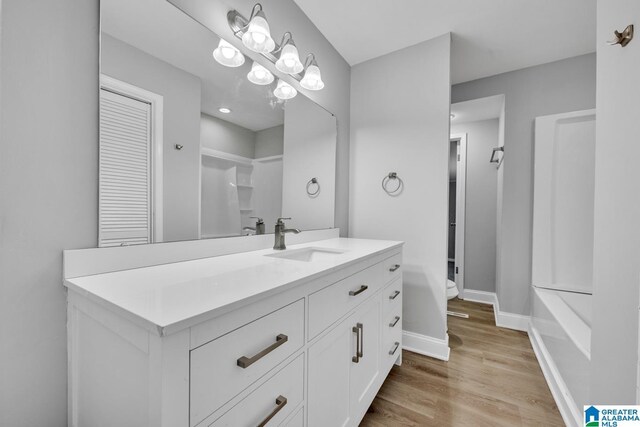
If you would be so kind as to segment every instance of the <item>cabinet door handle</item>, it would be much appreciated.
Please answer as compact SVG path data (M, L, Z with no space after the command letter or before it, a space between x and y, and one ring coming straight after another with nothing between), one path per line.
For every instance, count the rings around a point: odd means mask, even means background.
M393 349L389 351L389 355L394 355L398 348L400 343L399 342L395 342Z
M285 407L287 403L287 398L281 395L276 398L276 406L268 416L260 423L259 423L257 427L264 427L271 419L277 415L277 413Z
M243 369L248 367L270 353L288 341L288 336L283 334L279 334L276 338L275 342L252 357L243 356L237 359L237 365Z
M395 327L399 320L400 320L400 316L395 316L394 320L393 321L389 323L389 327Z
M360 330L360 350L359 357L362 358L364 357L364 335L363 324L361 323L359 323L357 324Z
M361 349L360 347L361 339L360 337L362 324L361 323L357 323L357 325L352 328L352 332L356 333L356 355L352 357L352 362L356 363L360 363L359 362L361 356Z
M390 272L394 272L400 268L401 266L400 264L396 264L394 265L390 268L389 269Z
M400 293L400 291L396 290L393 294L389 296L389 298L390 300L394 300Z
M369 288L368 287L367 285L361 285L361 287L356 291L349 291L349 295L352 296L356 296L365 291Z

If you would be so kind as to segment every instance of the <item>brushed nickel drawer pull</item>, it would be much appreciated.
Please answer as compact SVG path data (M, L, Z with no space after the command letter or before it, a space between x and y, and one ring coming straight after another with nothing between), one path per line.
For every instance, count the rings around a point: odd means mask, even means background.
M393 294L389 296L389 298L390 300L394 300L400 293L400 291L396 290Z
M277 415L277 413L285 407L287 403L287 398L281 395L276 398L276 406L270 414L259 424L258 423L258 427L264 427L271 419Z
M361 349L360 345L361 341L361 337L360 333L362 325L361 323L357 323L357 325L352 328L352 332L356 333L356 355L352 357L352 362L357 363L359 363L360 357L362 357Z
M237 365L243 369L248 367L270 353L288 341L288 336L283 334L279 334L276 338L276 342L272 344L258 353L252 357L243 356L237 359Z
M401 266L400 264L395 264L393 267L389 268L390 273L391 272L394 272L400 268Z
M394 320L390 323L389 322L389 327L395 327L399 320L400 320L400 316L395 316Z
M398 348L400 343L399 342L395 342L394 347L393 349L389 351L389 355L394 355Z
M369 288L368 287L367 285L361 285L361 287L356 291L349 291L349 295L352 296L356 296L365 291Z

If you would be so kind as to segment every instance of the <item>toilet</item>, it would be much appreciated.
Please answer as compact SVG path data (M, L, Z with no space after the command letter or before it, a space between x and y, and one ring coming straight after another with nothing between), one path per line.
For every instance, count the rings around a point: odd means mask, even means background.
M458 296L459 292L458 290L455 282L451 280L447 280L447 289L446 296L447 294L447 299L450 300Z

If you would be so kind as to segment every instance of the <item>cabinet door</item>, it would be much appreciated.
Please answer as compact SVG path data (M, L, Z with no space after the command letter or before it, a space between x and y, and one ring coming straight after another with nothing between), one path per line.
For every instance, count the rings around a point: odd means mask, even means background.
M349 382L352 358L355 354L355 340L351 337L356 335L352 330L352 321L348 318L310 347L308 354L308 427L338 427L348 425L350 418Z
M377 392L380 379L380 347L381 343L380 316L380 298L374 298L365 304L350 318L356 328L360 329L360 339L361 357L358 358L357 362L353 361L350 366L350 403L352 416L359 420L366 411L370 403ZM351 335L353 349L359 337L355 333Z

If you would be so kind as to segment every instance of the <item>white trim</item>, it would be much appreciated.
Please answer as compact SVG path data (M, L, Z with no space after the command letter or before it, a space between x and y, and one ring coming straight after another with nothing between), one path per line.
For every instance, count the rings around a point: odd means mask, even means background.
M474 302L493 305L495 309L496 293L490 292L467 289L465 291L464 300Z
M254 159L233 154L209 148L205 147L201 147L201 155L203 156L212 157L229 161L248 166L252 166Z
M256 162L260 163L273 161L277 160L281 160L283 159L283 155L273 155L275 156L270 156L259 158L254 159L253 162L256 163Z
M450 351L449 344L449 337L447 333L446 339L438 339L433 337L427 336L404 330L403 331L402 339L403 341L402 346L404 350L438 359L445 361L449 360Z
M573 399L569 390L562 378L555 364L538 332L533 325L530 325L529 332L530 341L537 359L547 383L561 415L564 421L567 426L581 426L582 412Z
M530 316L506 312L500 310L499 303L496 293L473 290L466 290L463 300L493 305L496 326L521 331L528 332L530 320Z
M164 115L163 100L163 96L146 90L111 77L105 74L100 74L100 88L145 102L150 104L151 110L152 158L152 203L153 207L152 220L152 243L163 241L163 151L163 119Z
M465 245L465 236L466 194L466 179L467 157L467 133L455 134L450 136L450 142L455 141L459 142L457 151L459 158L457 162L456 179L456 214L455 245L455 259L454 268L458 268L454 272L455 282L461 297L464 297L465 291L464 287L465 275L464 251Z

